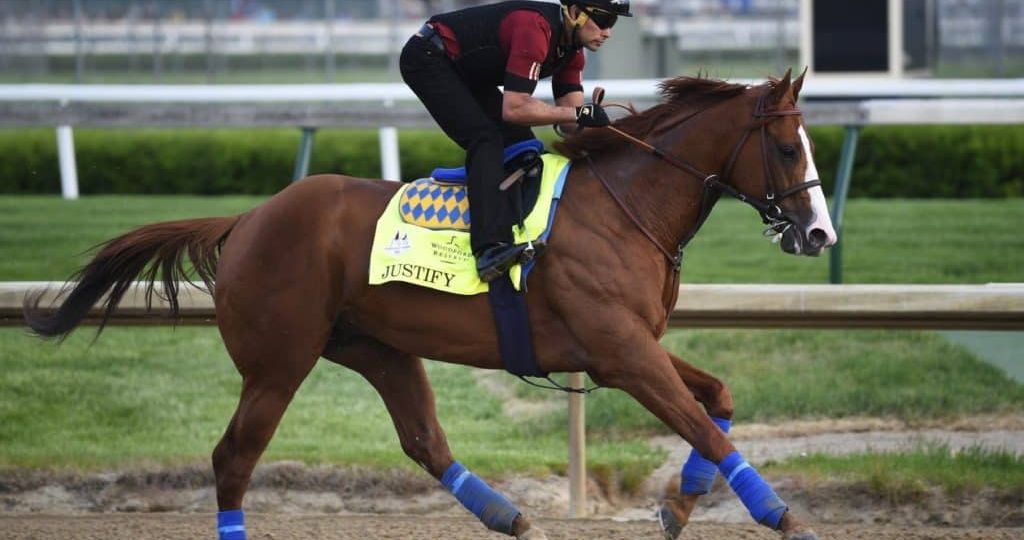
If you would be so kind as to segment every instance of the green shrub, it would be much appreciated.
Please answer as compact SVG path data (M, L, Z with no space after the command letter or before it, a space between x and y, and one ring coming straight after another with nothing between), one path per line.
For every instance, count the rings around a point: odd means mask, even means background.
M291 177L300 139L299 129L143 130L77 129L75 139L80 188L83 193L188 194L271 194L287 185ZM855 197L970 198L1014 197L1024 195L1024 126L910 126L865 128L860 137L850 194ZM58 193L60 187L55 137L52 129L0 130L0 193ZM381 173L377 130L321 130L316 136L310 173L338 173L375 179ZM436 130L405 130L400 132L401 166L405 180L425 176L436 166L458 166L464 159L463 151ZM827 191L831 192L843 137L842 127L812 128L818 167ZM540 127L535 131L550 141L549 130Z
M850 193L854 197L971 198L1014 197L1024 195L1024 126L892 126L867 128L862 131L856 157ZM842 130L838 128L813 129L821 174L830 192L842 142Z

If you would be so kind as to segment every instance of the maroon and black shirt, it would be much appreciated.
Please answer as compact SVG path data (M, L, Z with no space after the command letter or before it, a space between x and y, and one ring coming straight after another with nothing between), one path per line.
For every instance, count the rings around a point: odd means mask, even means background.
M510 1L496 4L474 7L434 16L428 21L440 35L448 55L454 63L463 79L471 86L504 86L505 90L532 94L539 79L551 77L553 94L557 98L574 91L582 91L582 72L585 61L582 48L562 46L562 15L560 4L525 1Z

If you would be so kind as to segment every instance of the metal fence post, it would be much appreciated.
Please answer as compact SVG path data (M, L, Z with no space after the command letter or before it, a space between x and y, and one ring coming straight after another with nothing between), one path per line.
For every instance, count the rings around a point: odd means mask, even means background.
M293 182L301 179L308 175L312 149L316 128L308 127L302 127L302 135L293 173Z
M830 283L837 284L842 283L842 233L843 217L859 135L859 126L846 126L846 132L841 153L833 196L833 206L831 212L833 227L839 239L830 251Z

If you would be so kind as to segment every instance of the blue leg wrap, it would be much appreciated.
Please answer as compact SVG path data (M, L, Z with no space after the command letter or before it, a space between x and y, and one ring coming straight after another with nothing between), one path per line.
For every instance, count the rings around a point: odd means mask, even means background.
M489 529L506 534L511 535L513 522L520 515L520 511L509 501L499 493L494 490L487 484L456 461L450 466L441 479L442 484L453 494L462 505L479 518L482 523Z
M217 516L218 536L219 540L246 540L246 534L244 524L244 514L241 509L218 512Z
M758 523L776 529L788 507L762 478L756 470L744 460L738 451L734 451L723 459L719 465L719 469L741 501Z
M701 495L710 491L718 470L717 465L701 456L697 450L693 449L682 469L681 474L682 481L680 488L681 493L689 495ZM712 416L711 420L727 435L731 426L731 420L719 418Z

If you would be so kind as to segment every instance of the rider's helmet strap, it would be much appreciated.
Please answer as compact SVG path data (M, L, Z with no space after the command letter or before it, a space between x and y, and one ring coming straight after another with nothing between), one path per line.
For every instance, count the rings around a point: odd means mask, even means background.
M574 18L571 15L569 11L570 6L563 4L562 9L564 17L573 25L572 40L571 46L576 46L576 35L578 31L589 19L589 15L581 8L577 5L578 16Z

